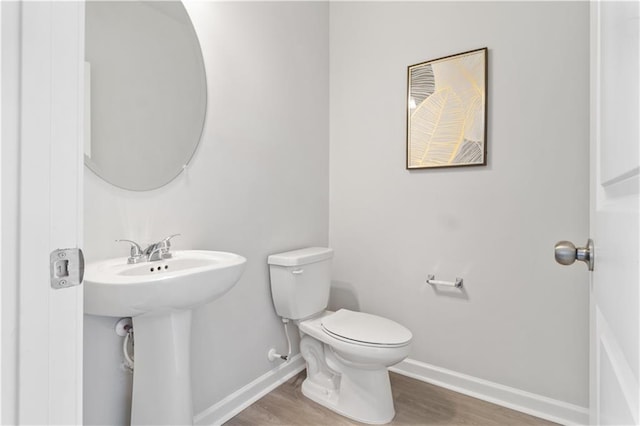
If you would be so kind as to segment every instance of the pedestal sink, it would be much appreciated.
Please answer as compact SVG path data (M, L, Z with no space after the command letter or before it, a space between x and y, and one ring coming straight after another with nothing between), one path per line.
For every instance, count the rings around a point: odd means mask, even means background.
M116 317L132 317L135 343L135 364L133 376L132 425L184 425L193 423L193 413L190 377L190 351L191 313L193 308L211 301L221 296L233 287L240 277L245 267L246 258L232 253L211 251L185 250L172 252L173 258L158 261L127 264L127 257L119 258L88 264L85 270L85 313L89 314Z

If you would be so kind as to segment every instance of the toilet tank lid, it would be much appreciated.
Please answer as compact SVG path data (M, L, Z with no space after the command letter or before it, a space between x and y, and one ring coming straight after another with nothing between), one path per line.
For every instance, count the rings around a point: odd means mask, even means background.
M267 259L269 265L288 266L298 266L317 262L329 259L333 257L333 249L322 247L309 247L271 255Z

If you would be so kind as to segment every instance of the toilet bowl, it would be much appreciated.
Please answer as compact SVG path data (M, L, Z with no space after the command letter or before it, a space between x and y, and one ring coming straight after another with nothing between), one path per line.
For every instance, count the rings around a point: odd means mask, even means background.
M335 312L327 311L330 285L330 262L334 252L331 248L311 247L268 256L272 296L277 314L284 319L293 320L299 328L301 338L300 351L306 362L307 376L301 387L303 394L314 401L344 416L363 423L382 424L390 422L395 414L388 372L388 368L408 357L412 335L410 331L394 321L374 315L342 309Z
M382 317L364 313L342 309L336 312L325 311L320 315L311 319L298 322L300 331L328 345L340 356L352 362L367 365L371 364L389 366L394 365L407 357L412 336L409 330L397 323Z
M388 372L388 367L401 361L408 356L412 336L409 330L390 320L372 315L344 310L340 310L334 313L326 311L311 319L297 322L301 336L300 351L307 364L307 377L302 385L302 393L314 401L344 416L364 423L375 424L382 424L390 422L395 414ZM381 334L375 336L376 326L383 324L389 326ZM366 331L370 332L366 340L361 340ZM339 329L340 335L331 330ZM359 326L350 329L355 322Z

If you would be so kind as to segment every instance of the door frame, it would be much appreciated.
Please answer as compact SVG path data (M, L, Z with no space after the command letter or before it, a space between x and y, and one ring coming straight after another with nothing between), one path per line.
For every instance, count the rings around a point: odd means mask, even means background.
M618 361L611 364L622 398L618 398L625 404L636 425L640 419L640 387L622 347L618 344L616 335L597 306L596 286L606 286L611 291L613 282L603 282L602 277L598 277L598 255L602 261L611 262L612 257L622 262L631 262L629 266L634 263L634 258L625 258L621 253L622 247L614 247L610 241L604 242L599 230L598 206L603 202L597 198L604 195L600 185L602 171L599 162L600 157L599 149L608 142L601 139L601 96L602 66L601 33L602 29L601 16L601 6L604 0L590 1L590 182L590 231L595 243L595 270L589 275L590 297L590 312L589 319L590 337L589 360L589 404L590 424L601 424L600 365L604 351L608 359ZM638 185L638 167L623 172L610 182L617 187L621 194L634 194L634 185ZM638 200L627 197L627 199L619 198L617 202L624 204L624 208L632 212L638 220ZM598 254L599 244L606 246ZM636 342L640 341L640 336L635 336ZM623 277L628 278L629 270ZM634 94L640 99L640 93ZM640 242L640 235L635 236Z
M2 2L2 137L1 170L2 196L2 291L2 398L2 423L25 424L82 424L82 368L83 286L55 290L50 287L49 253L56 248L80 248L82 240L82 216L84 80L84 5L82 1L60 2L50 0L39 2Z

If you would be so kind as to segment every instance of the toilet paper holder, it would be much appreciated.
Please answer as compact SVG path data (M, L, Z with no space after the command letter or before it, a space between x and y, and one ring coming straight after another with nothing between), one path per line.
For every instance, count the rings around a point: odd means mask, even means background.
M448 286L457 288L461 288L463 284L463 280L464 279L456 277L454 282L450 281L435 280L435 275L431 274L427 276L426 283L430 285L444 286Z

